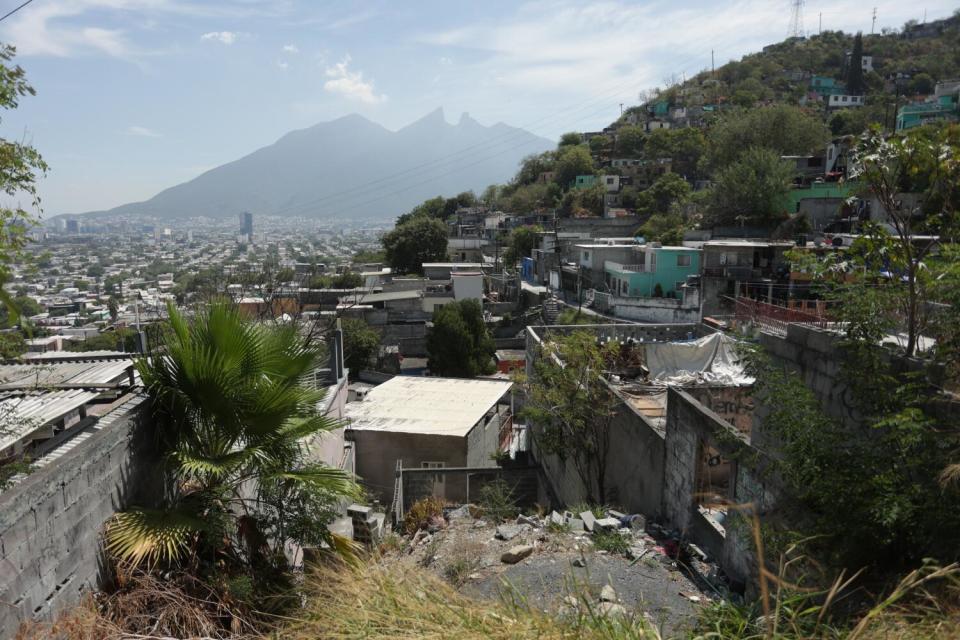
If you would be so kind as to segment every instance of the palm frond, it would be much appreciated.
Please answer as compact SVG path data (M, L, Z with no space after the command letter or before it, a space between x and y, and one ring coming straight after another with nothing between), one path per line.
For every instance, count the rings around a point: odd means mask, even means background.
M116 514L107 524L105 534L106 550L121 563L135 565L146 564L152 566L158 563L173 563L180 559L188 549L191 536L206 529L205 520L188 511L180 509L158 510L136 508Z
M303 469L275 472L265 477L266 480L287 480L308 485L313 488L348 497L359 497L360 490L359 486L354 480L351 474L342 470L320 465L312 465Z

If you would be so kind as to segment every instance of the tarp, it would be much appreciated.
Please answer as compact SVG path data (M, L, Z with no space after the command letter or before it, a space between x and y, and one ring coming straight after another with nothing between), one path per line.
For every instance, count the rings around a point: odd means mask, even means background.
M677 342L649 343L645 345L646 363L652 383L665 386L698 383L704 384L749 385L755 381L745 374L743 365L737 356L735 349L737 341L722 333L715 333L693 341Z

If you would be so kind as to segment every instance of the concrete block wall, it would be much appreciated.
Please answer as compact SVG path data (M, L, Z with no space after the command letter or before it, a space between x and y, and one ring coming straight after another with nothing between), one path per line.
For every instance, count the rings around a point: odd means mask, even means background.
M48 619L79 602L83 592L97 588L102 572L101 539L102 524L117 511L135 502L143 502L163 489L150 477L151 447L143 427L146 402L142 397L135 397L102 418L93 436L55 462L30 474L21 482L0 494L0 638L13 637L22 621L33 619Z

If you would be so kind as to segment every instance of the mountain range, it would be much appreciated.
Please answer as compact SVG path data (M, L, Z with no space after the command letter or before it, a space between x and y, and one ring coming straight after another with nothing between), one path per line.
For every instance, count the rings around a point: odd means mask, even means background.
M288 133L275 142L234 161L211 169L187 182L165 189L147 201L131 203L91 214L151 215L160 218L235 216L244 210L259 215L301 216L315 218L390 219L432 196L449 196L468 190L479 192L490 184L506 182L513 176L522 157L554 148L554 142L500 122L486 127L464 113L457 124L449 124L440 108L396 132L355 114Z

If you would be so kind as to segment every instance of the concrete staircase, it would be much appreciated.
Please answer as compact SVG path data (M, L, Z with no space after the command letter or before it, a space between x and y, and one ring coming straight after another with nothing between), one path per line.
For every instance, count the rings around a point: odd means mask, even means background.
M550 325L555 324L561 310L561 305L555 296L544 301L543 306L543 314L546 324Z

